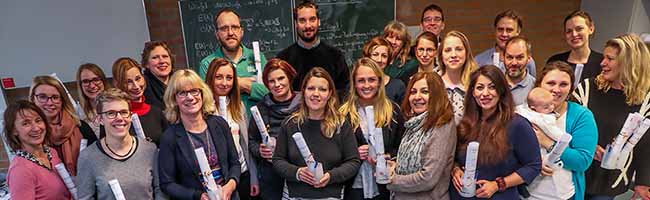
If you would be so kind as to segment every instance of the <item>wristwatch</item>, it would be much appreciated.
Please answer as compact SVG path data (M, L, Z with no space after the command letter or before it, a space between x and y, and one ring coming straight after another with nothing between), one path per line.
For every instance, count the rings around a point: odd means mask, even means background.
M506 183L503 177L497 177L496 180L495 180L498 186L498 191L501 192L505 191L506 189Z

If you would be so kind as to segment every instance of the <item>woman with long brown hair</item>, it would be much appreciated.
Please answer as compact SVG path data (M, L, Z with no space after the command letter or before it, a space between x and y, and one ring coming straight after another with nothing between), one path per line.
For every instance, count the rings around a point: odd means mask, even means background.
M452 199L474 199L479 198L502 199L518 199L520 195L516 187L527 182L529 185L540 172L541 168L541 160L539 150L539 145L531 124L524 118L515 113L513 100L503 73L495 66L483 66L471 74L465 105L465 112L458 128L458 143L456 153L456 162L452 171L453 183L454 188L450 189ZM477 174L476 178L478 186L475 192L475 197L463 198L459 194L464 184L462 178L465 170L460 166L465 166L468 144L475 141L480 144L476 167Z
M382 36L390 43L392 50L391 61L383 71L389 76L401 80L406 83L412 75L416 73L418 69L418 61L410 56L411 46L411 38L407 30L407 26L403 23L398 21L391 21L386 25Z

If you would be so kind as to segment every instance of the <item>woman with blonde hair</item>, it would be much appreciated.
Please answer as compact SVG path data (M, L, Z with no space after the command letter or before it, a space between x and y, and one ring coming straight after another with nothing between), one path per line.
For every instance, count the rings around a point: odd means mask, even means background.
M100 123L96 119L97 114L96 110L96 106L94 101L97 96L103 91L111 87L102 69L98 65L91 63L86 63L79 66L76 77L77 81L77 91L80 104L83 110L84 118L85 119L81 119L86 122L92 129L95 135L99 138L100 132Z
M259 196L259 187L256 164L252 158L248 148L249 140L247 112L246 112L244 104L241 99L237 73L234 65L225 59L221 58L217 58L210 62L207 72L205 80L208 86L213 92L217 107L217 113L228 122L237 150L239 157L239 161L241 165L241 175L237 190L241 199L248 199L252 196ZM225 97L225 102L221 102L220 97ZM220 109L225 108L225 110Z
M453 164L454 152L456 144L456 131L450 102L446 96L442 81L438 75L432 72L419 72L409 81L408 98L402 105L403 113L407 120L404 124L405 130L397 154L396 163L392 164L391 171L393 172L388 189L392 191L395 199L437 199L444 200L449 199L449 175Z
M145 136L148 140L154 142L157 146L160 142L160 137L168 125L168 121L163 118L162 108L148 103L144 94L148 83L141 72L139 64L133 59L127 57L123 57L116 60L113 65L112 69L114 85L117 88L125 92L129 95L130 101L131 111L138 115Z
M391 44L385 39L382 37L378 36L373 38L364 45L363 52L363 56L371 59L376 62L377 67L383 72L386 69L387 65L393 61ZM401 103L404 97L405 85L401 80L392 78L386 74L383 79L383 84L385 87L386 96L391 100L396 103Z
M339 110L342 115L347 117L354 131L358 145L357 150L360 158L363 162L359 172L347 185L345 199L389 199L390 193L386 188L386 184L376 184L374 164L380 159L389 160L397 155L397 150L399 146L403 129L403 119L398 105L387 98L384 83L386 76L372 59L368 58L361 58L354 65L350 79L352 83L349 90L350 92L345 102ZM375 126L382 129L382 133L384 156L372 155L369 152L375 152L369 132L368 123L371 123ZM369 122L365 108L372 105L374 112L372 114L375 121ZM365 195L365 191L371 193L371 195Z
M30 89L30 101L35 103L45 114L47 122L52 129L52 131L48 138L46 138L59 155L66 168L72 175L76 175L77 169L77 161L83 140L84 138L87 144L92 144L97 138L90 127L84 122L80 120L75 111L72 101L66 93L63 85L55 78L51 76L37 76L33 78L33 83Z
M616 196L627 191L628 184L616 181L626 175L630 179L636 171L634 191L636 195L646 199L650 199L650 162L642 157L650 153L650 139L645 135L639 140L632 153L633 157L626 174L621 174L621 170L610 170L600 167L606 146L618 135L629 113L638 112L646 117L650 116L649 112L643 109L649 107L650 89L650 50L636 34L625 34L606 41L604 52L604 58L601 62L602 70L599 75L584 82L579 87L589 89L584 96L579 96L580 101L593 112L598 128L598 145L593 162L586 173L586 180L587 186L586 193L588 198L612 199Z
M302 83L301 92L303 97L303 101L299 109L284 122L279 135L273 157L273 166L280 175L285 178L290 198L295 199L341 199L345 181L353 177L359 168L360 162L357 150L357 144L350 125L338 111L338 100L333 80L323 68L316 67L308 72ZM312 172L312 167L307 167L298 147L292 136L300 131L304 140L310 150L315 161L322 164L323 177L318 180Z
M404 23L397 21L391 21L386 25L382 36L390 43L392 50L391 61L383 71L389 76L401 80L406 83L412 75L416 73L418 68L418 64L417 60L411 57L411 37L407 31L407 27Z
M478 68L478 66L474 59L470 46L468 38L461 32L453 30L447 33L446 32L444 39L442 39L438 53L438 57L441 61L438 69L438 73L441 77L447 90L448 97L451 101L456 121L459 122L464 112L464 100L468 85L470 81L470 74Z
M209 199L205 187L205 181L198 176L201 172L193 149L203 148L205 152L209 165L212 170L211 174L215 182L222 186L222 198L229 199L240 199L235 191L240 178L240 169L239 157L228 124L223 118L213 115L216 110L214 97L210 89L194 71L185 69L175 72L170 79L164 98L166 107L165 116L171 123L170 127L166 130L161 139L159 155L160 185L163 192L173 199Z

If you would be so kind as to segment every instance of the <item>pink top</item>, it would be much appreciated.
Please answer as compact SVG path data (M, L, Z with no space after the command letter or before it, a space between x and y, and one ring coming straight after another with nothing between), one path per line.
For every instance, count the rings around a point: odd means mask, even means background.
M52 171L27 159L19 156L15 156L10 165L7 178L10 191L11 199L19 200L28 199L58 200L63 199L67 200L71 199L71 195L68 190L63 181L54 167L57 164L61 162L54 148L50 148L52 159L50 162L52 163Z

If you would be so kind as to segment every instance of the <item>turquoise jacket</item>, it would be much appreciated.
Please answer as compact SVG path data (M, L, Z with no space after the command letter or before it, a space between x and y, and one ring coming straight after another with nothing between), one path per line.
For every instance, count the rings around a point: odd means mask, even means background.
M226 59L235 65L236 71L238 77L256 77L258 73L263 73L257 71L255 67L254 60L254 55L252 50L245 47L246 46L241 45L243 51L241 59L236 63L229 59L225 56L221 47L218 48L216 52L207 56L200 62L199 73L200 77L205 80L209 65L214 59L219 58L224 58ZM247 113L250 113L249 109L262 99L269 91L264 85L262 80L258 80L251 85L251 94L241 93L241 98L244 103ZM265 54L261 54L261 60L262 70L267 63L267 61L264 55Z
M566 132L572 135L572 139L569 145L561 156L561 159L564 164L564 168L571 171L573 176L573 180L575 187L575 200L584 200L586 183L585 178L585 172L592 163L597 144L598 136L598 132L595 120L593 114L589 109L584 107L579 104L572 102L568 102L568 106L566 116Z

